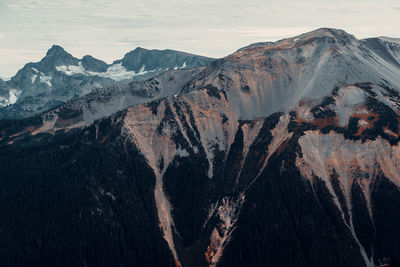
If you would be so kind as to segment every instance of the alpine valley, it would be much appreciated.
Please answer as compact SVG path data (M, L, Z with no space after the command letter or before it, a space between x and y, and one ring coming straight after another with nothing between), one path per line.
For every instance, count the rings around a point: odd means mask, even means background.
M92 57L75 58L57 46L52 47L41 62L28 64L9 81L0 81L1 103L0 142L0 261L2 266L318 266L400 266L400 40L385 37L360 40L341 30L324 28L276 42L258 43L243 48L224 58L214 60L181 52L137 49L109 65Z

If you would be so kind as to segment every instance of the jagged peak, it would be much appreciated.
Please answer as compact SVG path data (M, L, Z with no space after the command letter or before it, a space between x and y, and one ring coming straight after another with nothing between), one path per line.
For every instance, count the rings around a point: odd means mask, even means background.
M54 45L47 51L46 56L46 57L51 56L56 56L65 55L72 56L69 53L64 50L65 49L58 45Z

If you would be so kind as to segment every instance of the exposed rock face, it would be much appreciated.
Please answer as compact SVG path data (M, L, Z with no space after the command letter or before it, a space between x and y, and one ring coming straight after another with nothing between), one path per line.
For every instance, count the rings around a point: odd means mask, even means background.
M152 79L106 90L99 90L37 117L16 121L1 121L0 129L0 177L2 181L0 208L6 216L0 216L3 227L0 233L2 262L18 265L45 263L56 265L221 266L396 266L400 260L400 215L400 126L400 70L392 59L382 56L382 48L395 55L398 45L394 43L377 48L367 40L359 40L341 30L321 29L316 31L275 43L260 43L245 48L204 68L167 72ZM23 251L40 251L27 254Z

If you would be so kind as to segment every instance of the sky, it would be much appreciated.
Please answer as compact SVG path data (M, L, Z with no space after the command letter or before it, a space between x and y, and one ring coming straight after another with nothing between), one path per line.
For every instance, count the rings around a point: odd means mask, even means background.
M255 42L266 41L274 41L293 36L322 27L329 27L342 29L360 38L383 36L400 38L400 1L396 0L322 0L278 0L203 0L199 1L189 0L61 0L0 0L0 77L7 78L12 77L26 63L39 61L53 44L60 45L73 55L80 58L88 54L110 63L138 46L150 49L173 49L213 57L222 57L232 53L242 47Z

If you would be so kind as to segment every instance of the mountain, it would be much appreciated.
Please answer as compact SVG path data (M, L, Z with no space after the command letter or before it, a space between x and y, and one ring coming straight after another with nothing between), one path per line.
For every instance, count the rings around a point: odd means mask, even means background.
M0 121L0 176L1 182L0 221L0 258L5 265L110 266L349 266L397 266L400 262L400 234L398 230L400 206L400 68L396 54L400 46L382 39L359 40L341 30L324 28L273 43L257 43L241 49L233 54L198 69L169 71L145 81L138 81L107 89L99 89L38 116L21 120Z
M178 52L173 50L152 50L150 51L139 47L134 50L128 53L124 56L122 60L117 60L112 64L120 64L129 71L140 72L156 72L165 71L169 69L179 69L191 67L197 67L207 65L210 61L210 59L182 52Z
M81 59L75 58L60 46L54 45L40 62L27 64L9 81L0 81L0 119L16 119L29 117L43 112L70 100L84 95L96 89L107 87L123 85L133 80L144 80L155 76L169 69L187 69L207 65L213 59L171 50L149 50L138 48L125 55L123 59L116 61L112 64L108 64L91 56L85 56Z

